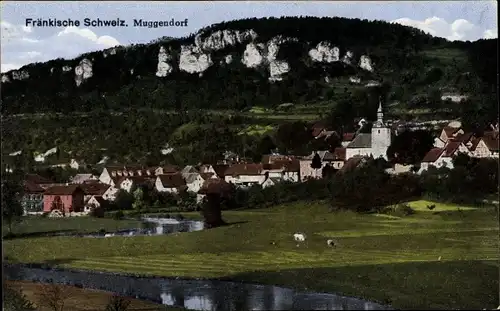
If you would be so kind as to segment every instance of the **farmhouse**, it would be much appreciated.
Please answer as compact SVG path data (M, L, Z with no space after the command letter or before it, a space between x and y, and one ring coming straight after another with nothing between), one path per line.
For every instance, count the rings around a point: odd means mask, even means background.
M45 191L44 196L44 205L43 212L51 212L54 210L58 210L62 213L79 212L83 212L84 202L84 193L82 189L77 185L69 185L65 186L55 186L50 188Z
M183 177L180 173L175 173L173 174L161 174L156 177L155 186L156 190L160 192L178 193L182 191L182 190L186 188L186 183Z
M322 169L328 164L332 166L335 161L335 157L334 154L328 151L317 151L308 156L301 159L299 163L300 167L300 181L304 181L311 178L315 179L316 178L321 178L322 174ZM311 168L312 160L316 154L318 154L322 163L322 167L318 169Z
M35 213L39 213L43 212L43 194L45 190L41 187L34 183L28 181L24 181L23 185L24 191L23 198L22 196L21 203L25 215Z
M258 184L262 184L266 178L265 171L262 164L258 163L240 163L229 166L225 173L225 181L236 185L240 187L247 187Z

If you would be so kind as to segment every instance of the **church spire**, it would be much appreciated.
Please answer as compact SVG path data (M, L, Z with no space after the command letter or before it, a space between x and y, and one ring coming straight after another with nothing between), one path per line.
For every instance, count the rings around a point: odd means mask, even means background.
M382 127L384 126L383 117L382 105L381 101L381 97L379 97L379 104L377 112L377 120L375 124L375 127Z

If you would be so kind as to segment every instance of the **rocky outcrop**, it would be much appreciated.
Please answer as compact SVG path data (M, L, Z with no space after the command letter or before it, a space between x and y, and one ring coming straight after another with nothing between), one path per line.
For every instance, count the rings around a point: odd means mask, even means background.
M72 70L72 67L68 66L63 66L62 68L63 72L68 72Z
M194 45L189 45L187 46L181 46L181 50L179 64L179 69L186 72L191 73L199 73L204 71L211 66L213 62L209 53L204 53L198 46Z
M256 32L253 30L240 31L236 30L219 30L202 39L204 33L198 34L195 38L195 45L202 50L207 51L214 51L223 49L230 46L247 42L254 40L257 36Z
M368 56L364 55L362 55L360 59L359 66L361 68L368 71L372 72L373 70L373 65L371 60Z
M171 56L167 53L166 49L162 45L158 54L158 60L156 76L159 77L164 77L171 73L173 69L172 65L168 62L171 60ZM133 74L133 71L130 73Z
M75 82L77 86L80 86L84 81L93 76L92 62L89 60L85 58L86 59L82 59L77 67L75 67Z
M319 43L318 43L316 47L312 49L308 53L312 60L318 62L324 62L328 63L340 61L339 60L340 51L338 47L336 47L332 46L329 42L324 41Z
M104 50L103 53L104 58L105 58L110 55L115 55L116 53L116 48L110 48L112 49Z
M5 74L1 76L1 82L3 83L10 82L10 79L8 75Z
M21 70L19 71L13 71L12 74L12 79L15 80L23 80L29 78L29 73L25 70Z
M256 44L254 43L250 43L246 45L246 47L244 53L243 52L242 62L246 67L251 68L255 68L262 64L263 58L263 57Z

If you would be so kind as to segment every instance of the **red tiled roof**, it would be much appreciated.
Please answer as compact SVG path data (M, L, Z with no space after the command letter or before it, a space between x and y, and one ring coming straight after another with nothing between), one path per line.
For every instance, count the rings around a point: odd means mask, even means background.
M180 168L178 166L174 165L166 164L168 165L166 165L159 167L163 169L163 174L176 173L180 171Z
M225 173L227 175L233 176L248 175L261 175L263 169L263 165L260 163L244 163L240 164L234 164L228 167L228 168Z
M178 188L186 185L186 183L184 179L181 174L177 173L173 173L175 174L166 174L158 175L158 176L164 188Z
M462 142L451 141L447 143L447 144L444 148L444 155L442 156L449 157L453 156L458 149L461 143Z
M340 160L345 161L346 159L346 148L335 148L334 151L333 155L335 160Z
M464 144L468 142L472 139L474 134L472 133L463 133L465 134L460 134L452 139L452 141L459 142L463 142Z
M41 187L34 183L29 181L24 181L23 185L24 191L27 194L43 193L45 190Z
M342 136L342 141L348 142L346 141L352 141L354 139L355 135L355 133L344 133Z
M229 165L223 164L217 164L212 166L218 177L219 177L223 178L226 174L227 168L228 170Z
M53 184L54 182L48 179L37 174L26 174L25 180L38 185L41 184Z
M441 155L444 151L446 149L442 148L432 148L424 157L421 162L435 162Z
M105 184L101 183L85 183L80 185L80 187L84 192L87 195L92 195L101 196L109 189L110 185Z
M79 185L68 185L66 186L57 186L51 187L46 190L44 194L47 195L72 195L76 192L79 191L83 191Z

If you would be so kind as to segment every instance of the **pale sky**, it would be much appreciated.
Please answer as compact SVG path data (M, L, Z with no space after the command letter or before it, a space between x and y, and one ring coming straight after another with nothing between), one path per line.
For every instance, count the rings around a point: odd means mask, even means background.
M434 35L452 40L477 40L483 38L497 38L497 1L441 1L437 2L415 1L381 1L363 2L359 1L333 2L310 1L296 2L265 2L249 1L227 2L88 2L25 2L9 1L1 3L1 72L5 72L33 62L42 62L57 58L74 58L85 52L100 50L118 45L128 45L134 43L146 43L163 36L181 37L197 32L200 28L219 22L251 17L309 16L328 17L342 17L390 21L412 26ZM56 19L80 21L80 27L49 27L39 28L26 26L26 18ZM141 28L133 26L134 18L153 21L169 20L173 19L179 21L188 20L188 27ZM84 18L108 20L123 19L129 27L87 27L83 26Z

